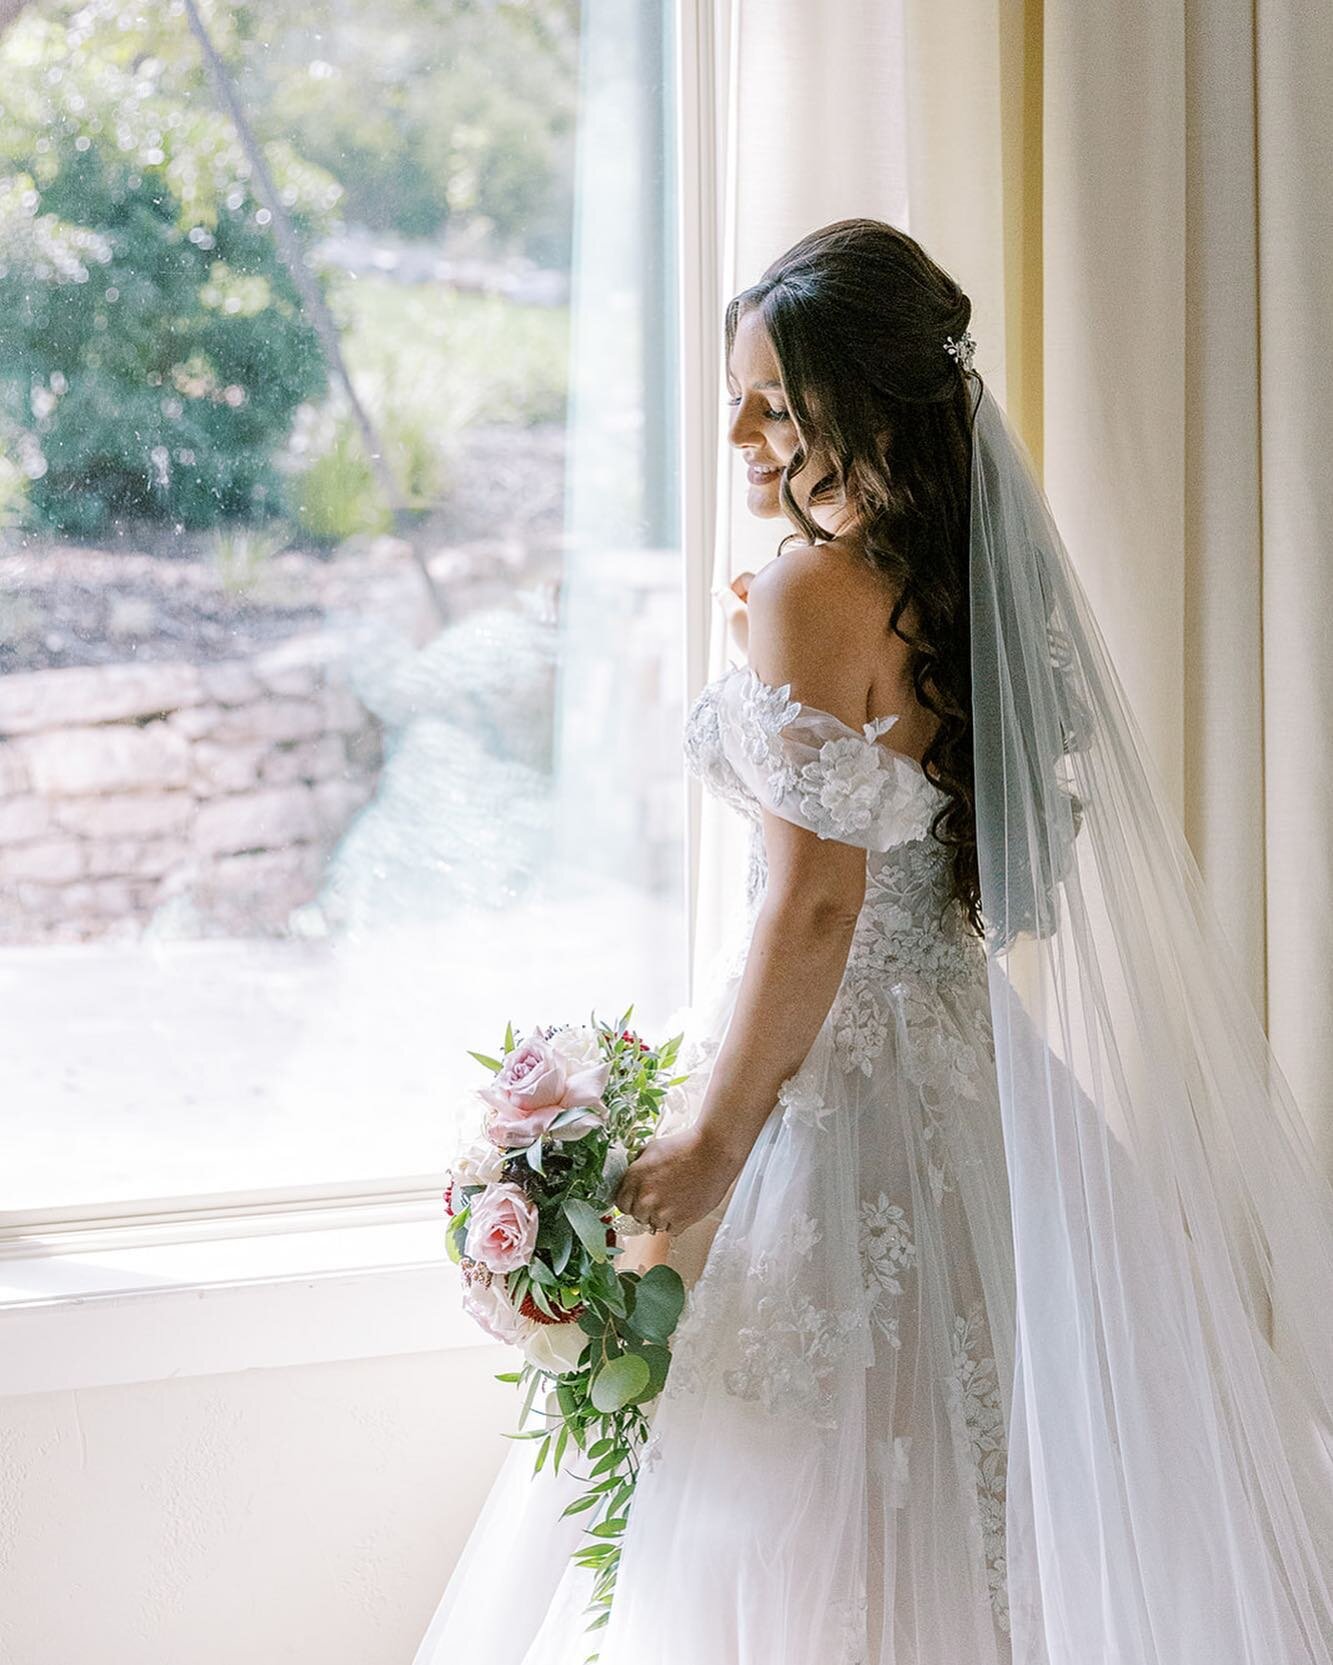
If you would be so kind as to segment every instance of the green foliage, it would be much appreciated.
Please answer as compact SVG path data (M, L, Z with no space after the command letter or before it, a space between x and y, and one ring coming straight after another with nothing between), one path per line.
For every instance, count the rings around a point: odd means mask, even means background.
M377 420L402 416L420 424L447 460L460 432L473 421L530 425L564 419L568 390L569 308L528 305L501 296L460 293L434 284L406 285L385 279L340 277L331 281L330 298L342 329L344 353L352 375Z
M303 471L292 485L291 493L298 522L307 535L320 544L335 545L356 534L386 531L393 521L354 420L349 415L338 422L332 444Z
M587 1339L573 1368L553 1373L532 1363L499 1379L527 1386L516 1437L538 1441L536 1471L549 1460L557 1471L572 1445L588 1464L587 1488L563 1512L586 1516L585 1533L592 1541L575 1552L574 1560L594 1573L589 1631L599 1629L608 1617L648 1422L645 1410L665 1386L671 1361L670 1340L683 1310L684 1288L678 1272L664 1264L639 1273L617 1271L614 1260L622 1252L608 1228L615 1218L614 1197L622 1170L608 1161L614 1146L637 1155L656 1127L667 1085L685 1078L670 1076L683 1037L677 1034L655 1049L628 1027L632 1005L614 1026L589 1018L609 1074L600 1102L606 1111L604 1124L576 1139L541 1138L525 1149L510 1151L501 1171L504 1181L519 1185L537 1211L538 1229L532 1257L525 1266L504 1275L505 1296L516 1309L529 1299L541 1313L572 1325ZM457 1188L465 1200L447 1228L448 1253L467 1270L467 1220L472 1199L487 1188L465 1184ZM548 1388L542 1428L525 1429L541 1384ZM496 1075L505 1061L474 1051L470 1054ZM502 1047L506 1058L516 1047L512 1021ZM573 1108L561 1112L551 1127L580 1113Z
M213 556L224 593L234 596L243 596L253 593L263 581L268 564L289 542L288 529L279 522L261 526L242 526L230 524L214 533Z
M337 177L346 191L343 213L348 222L413 238L436 238L465 226L470 237L555 267L567 263L570 249L572 156L577 94L579 4L569 0L452 0L449 5L425 6L418 0L387 0L373 8L330 8L285 0L284 5L242 8L235 55L249 104L276 113L297 149Z
M23 525L28 515L28 482L21 468L0 452L0 533L17 529Z
M5 95L0 107L0 425L28 443L24 464L34 517L65 532L94 533L118 513L206 526L235 516L263 518L280 507L281 483L271 461L300 402L320 395L327 385L323 354L248 183L248 166L229 124L215 112L182 17L156 13L150 26L137 11L105 1L22 16L5 45ZM295 219L309 230L337 197L337 184L278 146L268 157Z

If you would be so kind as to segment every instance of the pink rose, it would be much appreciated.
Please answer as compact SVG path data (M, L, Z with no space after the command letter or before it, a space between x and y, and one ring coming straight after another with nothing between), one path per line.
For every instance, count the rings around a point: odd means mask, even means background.
M462 1306L493 1339L509 1344L521 1344L542 1327L519 1315L506 1293L502 1278L492 1275L486 1267L479 1264L463 1271Z
M534 1252L538 1228L538 1212L522 1189L513 1183L492 1184L474 1200L468 1222L467 1249L469 1257L478 1260L496 1274L506 1274L528 1264Z
M508 1055L493 1082L480 1090L480 1095L491 1108L485 1132L495 1145L505 1148L527 1147L549 1131L551 1122L565 1109L586 1109L585 1115L571 1119L550 1134L556 1140L576 1139L604 1122L605 1108L599 1101L610 1074L609 1061L570 1071L539 1034L533 1033Z

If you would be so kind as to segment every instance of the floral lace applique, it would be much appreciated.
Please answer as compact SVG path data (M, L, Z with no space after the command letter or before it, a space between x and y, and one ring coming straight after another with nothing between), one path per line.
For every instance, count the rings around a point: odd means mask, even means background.
M723 748L717 699L718 687L717 682L706 685L690 710L683 730L682 749L687 768L697 776L712 795L751 818L758 820L758 810L754 798L728 762Z
M661 1460L662 1435L660 1429L653 1428L649 1433L640 1451L639 1464L640 1469L650 1472L656 1468Z
M893 848L868 875L866 894L854 933L846 968L831 1011L836 1053L844 1070L869 1075L885 1044L893 1019L894 990L903 982L926 988L933 995L943 985L985 986L985 953L981 944L967 929L959 908L950 902L949 855L943 847L924 840Z
M916 1266L917 1252L904 1209L893 1204L882 1191L876 1201L864 1199L860 1203L859 1245L866 1292L867 1316L893 1348L900 1346L898 1313L884 1297L898 1297L904 1292L901 1276Z
M742 750L752 764L770 769L767 786L774 798L780 800L791 791L797 780L797 770L786 757L779 739L780 731L800 715L802 705L790 698L790 683L776 689L763 681L745 666L740 684L739 705Z
M879 817L886 787L891 781L875 752L874 742L850 737L827 740L820 748L817 760L802 765L795 780L803 813L808 821L825 836L830 835L847 840L870 829Z
M946 796L913 765L877 744L877 738L898 719L895 713L863 724L860 736L838 718L790 698L790 684L770 686L749 665L735 667L704 686L687 716L682 743L687 765L715 796L761 823L761 789L771 809L824 837L878 847L922 836Z
M974 1472L978 1509L972 1521L985 1562L990 1599L998 1628L1007 1633L1009 1628L1005 1531L1007 1444L996 1362L985 1351L988 1341L983 1302L974 1302L965 1315L956 1315L951 1333L952 1371L946 1383L946 1394L956 1446Z
M934 985L985 977L985 950L952 897L952 863L949 850L929 837L895 846L872 864L852 952L867 972L911 973Z
M910 1497L910 1461L911 1436L896 1436L891 1439L882 1437L875 1444L873 1459L874 1470L883 1484L885 1501L891 1508L902 1508Z
M887 990L879 980L865 976L850 957L849 962L831 1008L829 1020L832 1027L834 1051L843 1070L848 1073L859 1069L866 1077L871 1074L874 1062L882 1051L890 1026L890 1016L886 1001Z
M798 1075L786 1079L779 1088L776 1102L783 1112L783 1123L788 1126L798 1125L821 1129L833 1112L833 1107L819 1094L807 1085L800 1082Z
M725 1349L728 1364L720 1372L721 1385L734 1397L759 1403L770 1415L795 1417L820 1429L836 1429L838 1422L832 1382L839 1362L864 1341L864 1315L861 1307L831 1310L818 1307L810 1296L808 1262L822 1235L814 1217L793 1217L781 1255L765 1252L754 1254L726 1220L717 1230L704 1269L690 1291L672 1342L673 1358L667 1391L680 1394L700 1391L715 1376L719 1353ZM726 1315L721 1308L728 1299L743 1302L740 1312Z

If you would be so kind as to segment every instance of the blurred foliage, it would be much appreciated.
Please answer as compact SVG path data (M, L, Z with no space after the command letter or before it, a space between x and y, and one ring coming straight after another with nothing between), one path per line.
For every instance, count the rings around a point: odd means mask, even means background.
M414 239L464 229L468 243L495 253L522 253L541 266L564 267L569 261L580 17L579 0L385 0L371 8L350 0L274 0L234 9L235 57L246 106L263 113L265 137L281 135L339 179L345 194L339 210L345 222Z
M138 13L103 0L90 6L45 8L25 14L7 40L0 129L0 423L29 482L29 503L36 519L76 535L98 532L113 515L140 515L201 527L231 516L261 516L279 507L280 481L272 463L299 402L321 395L327 384L322 352L248 185L248 166L230 124L215 112L183 17L157 17L150 32ZM322 225L339 192L336 182L277 145L269 150L279 189L305 234Z
M366 530L384 519L358 437L327 421L328 465L309 451L283 464L296 416L329 392L324 359L249 183L250 166L231 123L219 110L180 0L149 10L127 0L34 0L0 40L0 450L19 477L5 486L7 511L73 534L96 534L114 515L151 516L193 527L297 511L286 489L301 480L301 524ZM212 0L201 7L305 247L343 225L436 239L485 258L518 252L549 266L568 260L580 0L387 0L370 10L350 0L285 0L227 5ZM541 422L563 414L567 313L432 287L349 281L330 273L351 369L414 505L439 497L457 434L467 420Z
M357 534L389 531L393 521L353 418L348 413L336 422L333 438L296 480L292 492L296 516L303 531L316 543L334 546Z
M329 296L339 322L347 363L369 407L377 413L409 409L428 421L446 450L459 431L475 421L529 425L563 419L567 394L569 308L520 303L502 296L462 293L435 285L404 285L388 279L340 279L332 282Z
M271 522L261 526L230 525L218 529L213 536L213 557L222 589L228 596L243 597L251 594L261 587L271 560L285 548L290 540L289 529L279 522Z

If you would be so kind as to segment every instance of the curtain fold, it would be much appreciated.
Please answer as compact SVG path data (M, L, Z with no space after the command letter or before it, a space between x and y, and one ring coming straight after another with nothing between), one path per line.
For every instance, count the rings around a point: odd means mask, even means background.
M1292 0L1262 0L1240 9L1184 0L1160 7L1089 10L1072 0L1044 0L1045 485L1257 1008L1326 1160L1333 1155L1333 876L1324 829L1333 797L1333 669L1325 620L1333 597L1333 488L1319 431L1333 388L1333 210L1321 184L1333 166L1333 12Z

